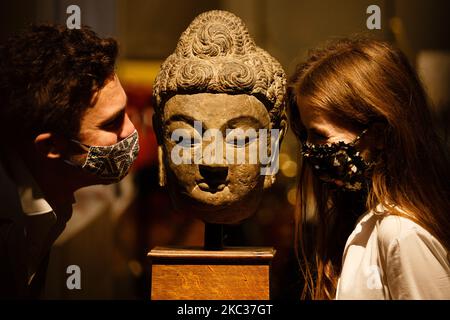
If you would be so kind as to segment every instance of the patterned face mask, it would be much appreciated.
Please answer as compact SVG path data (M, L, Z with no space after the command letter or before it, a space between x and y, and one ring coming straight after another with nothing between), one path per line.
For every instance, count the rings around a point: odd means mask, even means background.
M127 174L131 166L137 157L139 152L139 139L137 129L132 134L115 144L108 146L92 146L84 144L76 140L70 140L78 144L88 152L86 160L81 167L84 170L93 174L106 181L117 182L124 178ZM68 164L76 165L71 162L66 160Z
M345 143L341 141L337 143L319 145L311 144L305 141L302 144L302 154L304 158L311 166L315 174L322 180L334 186L350 191L357 191L362 189L367 182L366 173L373 163L368 163L361 157L360 152L356 150L355 146L367 129L365 129L356 139L349 143Z

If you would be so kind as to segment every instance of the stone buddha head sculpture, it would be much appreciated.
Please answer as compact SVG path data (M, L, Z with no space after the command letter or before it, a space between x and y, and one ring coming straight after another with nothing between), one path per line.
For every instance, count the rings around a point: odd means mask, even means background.
M249 217L256 211L264 190L273 184L278 167L278 148L287 128L285 105L286 77L281 65L264 50L256 46L242 20L233 14L225 11L209 11L197 16L182 34L174 52L164 61L156 78L153 89L155 113L153 119L159 147L160 185L167 186L173 203L181 211L191 212L206 223L219 224L236 224Z

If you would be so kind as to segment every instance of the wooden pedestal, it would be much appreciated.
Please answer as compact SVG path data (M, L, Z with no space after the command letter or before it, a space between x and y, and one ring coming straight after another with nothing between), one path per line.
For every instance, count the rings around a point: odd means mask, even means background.
M275 254L275 249L267 247L263 248L245 247L227 247L219 251L206 251L201 248L171 247L156 247L147 254L151 260L151 300L270 300L270 281L271 263Z

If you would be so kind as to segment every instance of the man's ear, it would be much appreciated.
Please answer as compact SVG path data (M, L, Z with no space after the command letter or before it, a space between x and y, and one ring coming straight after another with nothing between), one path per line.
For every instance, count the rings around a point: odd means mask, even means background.
M60 136L54 133L46 132L47 133L42 133L37 136L34 140L34 144L37 151L43 156L50 159L57 159L62 157L65 152L67 148L67 140Z

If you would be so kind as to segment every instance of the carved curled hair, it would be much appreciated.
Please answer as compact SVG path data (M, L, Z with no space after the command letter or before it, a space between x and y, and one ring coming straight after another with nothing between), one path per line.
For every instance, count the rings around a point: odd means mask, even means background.
M165 60L156 78L153 88L155 110L161 120L163 107L166 101L176 94L212 93L247 94L253 95L264 103L270 114L272 127L278 127L281 119L285 117L285 107L286 77L282 67L275 59L262 49L256 46L242 20L233 14L225 11L214 10L201 14L195 18L187 29L182 34L174 53Z

